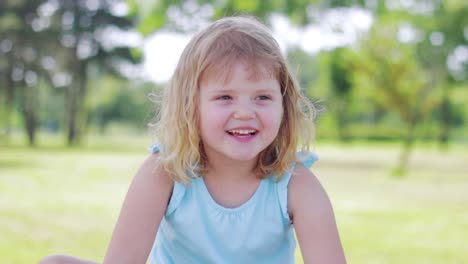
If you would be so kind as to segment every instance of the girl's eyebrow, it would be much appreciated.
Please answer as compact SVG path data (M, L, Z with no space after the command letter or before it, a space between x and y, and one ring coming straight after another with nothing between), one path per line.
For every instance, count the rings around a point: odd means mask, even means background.
M231 89L214 89L210 91L210 93L215 94L227 93L231 93L235 90Z
M218 87L210 89L207 92L210 94L224 94L224 93L228 94L237 93L238 91L239 90L235 88L237 87L219 87L218 85ZM255 87L252 90L252 92L259 94L257 93L275 93L278 91L280 91L281 90L276 88L278 87L272 86L265 86L261 85L263 86Z
M264 88L254 89L254 92L259 93L266 93L275 92L276 90L276 89L272 87L267 87L269 88ZM236 89L216 89L211 91L213 93L227 93L236 92Z
M262 93L266 93L275 92L276 90L276 89L272 87L270 88L266 88L256 89L256 92Z

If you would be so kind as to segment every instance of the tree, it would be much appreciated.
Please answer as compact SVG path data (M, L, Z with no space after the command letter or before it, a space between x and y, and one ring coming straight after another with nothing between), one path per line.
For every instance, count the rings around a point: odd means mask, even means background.
M118 11L117 4L126 5L121 1L100 0L96 1L83 1L61 0L56 1L40 0L33 1L12 1L2 2L0 10L0 25L2 32L0 39L1 47L0 51L6 55L0 58L4 88L2 92L6 97L3 117L7 132L9 125L9 115L13 106L15 93L20 100L24 121L30 144L34 144L35 131L38 124L38 103L37 89L30 88L36 85L42 80L52 87L63 87L65 94L64 110L66 119L67 140L68 144L74 144L79 142L80 137L86 126L86 112L85 105L89 75L92 67L103 73L119 75L122 65L136 63L141 58L125 43L112 43L108 35L115 34L134 28L134 20L130 13Z
M442 147L447 147L449 141L450 129L455 120L455 107L451 99L454 88L459 83L466 83L468 76L468 64L467 60L461 62L457 56L457 50L467 49L466 28L468 21L468 6L462 4L457 1L442 1L438 2L434 1L433 3L436 7L430 16L413 16L413 22L423 36L422 40L416 45L417 58L421 63L422 67L432 76L436 85L440 86L440 98L436 109L440 127L438 139Z
M153 1L147 1L127 0L132 10L136 11L141 17L138 27L139 31L145 35L149 34L164 27L173 30L181 31L197 29L192 27L194 23L190 22L202 19L212 20L226 16L246 13L247 14L255 15L268 24L268 17L273 13L279 13L286 14L292 22L300 25L304 25L310 22L312 18L308 14L308 8L311 4L320 2L317 0L282 0L264 1L254 0L250 1L240 0L215 1L211 0L203 0L185 1L181 0L171 1L167 0ZM181 23L180 21L187 22L189 23Z
M405 44L397 41L396 35L398 32L398 24L391 16L383 17L373 25L368 37L361 43L360 52L360 60L355 62L356 78L360 87L372 89L374 98L377 103L385 108L398 114L405 125L405 130L403 140L403 146L400 155L399 164L394 172L398 175L404 175L407 169L409 157L414 143L416 126L427 116L434 104L430 93L435 89L433 77L423 71L417 60L414 48L409 44ZM386 22L385 18L391 20Z
M350 136L348 130L348 125L350 117L352 98L352 90L353 86L352 79L352 65L348 58L350 57L346 53L348 49L342 48L337 48L331 52L329 68L330 66L330 81L332 94L334 98L334 110L336 117L339 140L346 141L350 139Z
M88 77L91 65L94 65L103 72L119 74L117 67L121 64L138 62L139 58L135 57L129 47L121 47L109 46L104 35L106 31L122 31L131 29L134 25L133 17L127 17L117 13L114 10L115 1L100 0L92 3L87 1L61 0L55 13L56 21L62 21L61 26L59 22L55 24L56 28L60 33L65 51L64 62L64 66L71 75L73 80L71 85L65 87L65 107L67 115L67 140L68 144L74 144L78 143L87 123L86 112L84 108L88 87Z
M18 97L23 118L24 125L28 139L29 145L34 145L38 118L36 109L38 104L37 87L40 77L39 75L41 66L39 62L45 42L43 38L34 31L31 25L37 19L36 10L40 4L39 0L29 3L8 1L0 3L0 31L2 32L0 36L0 53L3 53L0 59L0 78L3 84L0 93L4 94L2 116L6 138L8 137L10 126L11 115L14 105L15 97Z

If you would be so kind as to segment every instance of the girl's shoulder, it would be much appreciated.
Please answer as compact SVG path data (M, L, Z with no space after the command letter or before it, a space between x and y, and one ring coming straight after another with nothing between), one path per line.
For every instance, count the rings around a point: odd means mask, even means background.
M294 215L301 211L309 211L319 217L314 219L320 219L320 215L329 211L330 211L331 207L330 201L327 193L317 177L304 163L296 165L292 174L288 187L288 211L292 219Z
M143 162L138 170L137 175L141 175L141 177L146 178L149 184L158 183L167 188L172 189L174 182L170 176L165 170L161 164L159 158L159 150L151 150L151 152Z
M277 183L278 196L283 216L288 221L292 220L292 216L290 211L290 200L291 192L295 192L296 187L295 186L298 181L292 179L299 177L316 177L310 172L309 168L318 160L318 156L313 152L301 151L296 154L296 160L298 160L291 165L290 171L285 173ZM300 174L299 176L296 174Z
M159 155L160 149L159 145L152 145L147 149L150 153L139 168L137 175L140 175L148 181L148 184L152 184L156 183L161 186L155 186L160 187L167 189L168 188L172 190L174 182L170 176L165 170L162 166L159 159Z
M169 198L167 202L167 207L164 215L169 215L176 210L184 196L186 192L186 186L182 183L173 180L159 163L158 159L159 153L163 147L158 144L154 144L150 146L149 145L148 150L151 154L149 158L155 160L155 165L159 171L158 175L163 177L162 181L164 185L170 189L170 193Z
M291 164L290 167L289 171L282 175L277 185L288 188L292 177L299 172L302 172L302 170L298 171L298 168L304 167L305 168L311 168L314 163L319 159L317 154L313 152L305 151L301 151L296 153L296 161Z

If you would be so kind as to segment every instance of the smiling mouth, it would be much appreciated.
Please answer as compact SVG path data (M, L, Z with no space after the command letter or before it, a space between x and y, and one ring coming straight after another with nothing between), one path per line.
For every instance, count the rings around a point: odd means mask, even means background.
M256 130L251 129L243 130L245 129L240 130L234 129L236 130L227 130L226 132L231 135L233 136L244 137L248 136L252 136L258 133L258 131Z

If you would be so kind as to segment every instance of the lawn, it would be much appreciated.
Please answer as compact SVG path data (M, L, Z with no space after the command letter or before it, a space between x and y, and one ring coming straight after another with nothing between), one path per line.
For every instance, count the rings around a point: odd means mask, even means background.
M347 258L349 263L468 263L468 151L460 148L444 152L428 147L416 150L412 157L410 172L406 177L398 178L390 176L391 169L397 159L398 146L360 144L344 146L332 145L318 145L315 150L322 159L312 168L327 190L334 206L337 221ZM0 145L0 263L35 263L44 255L60 252L97 260L102 259L129 182L145 155L146 140L90 141L87 147L68 149L56 146L28 148L14 144L8 147ZM298 253L298 264L302 262Z

